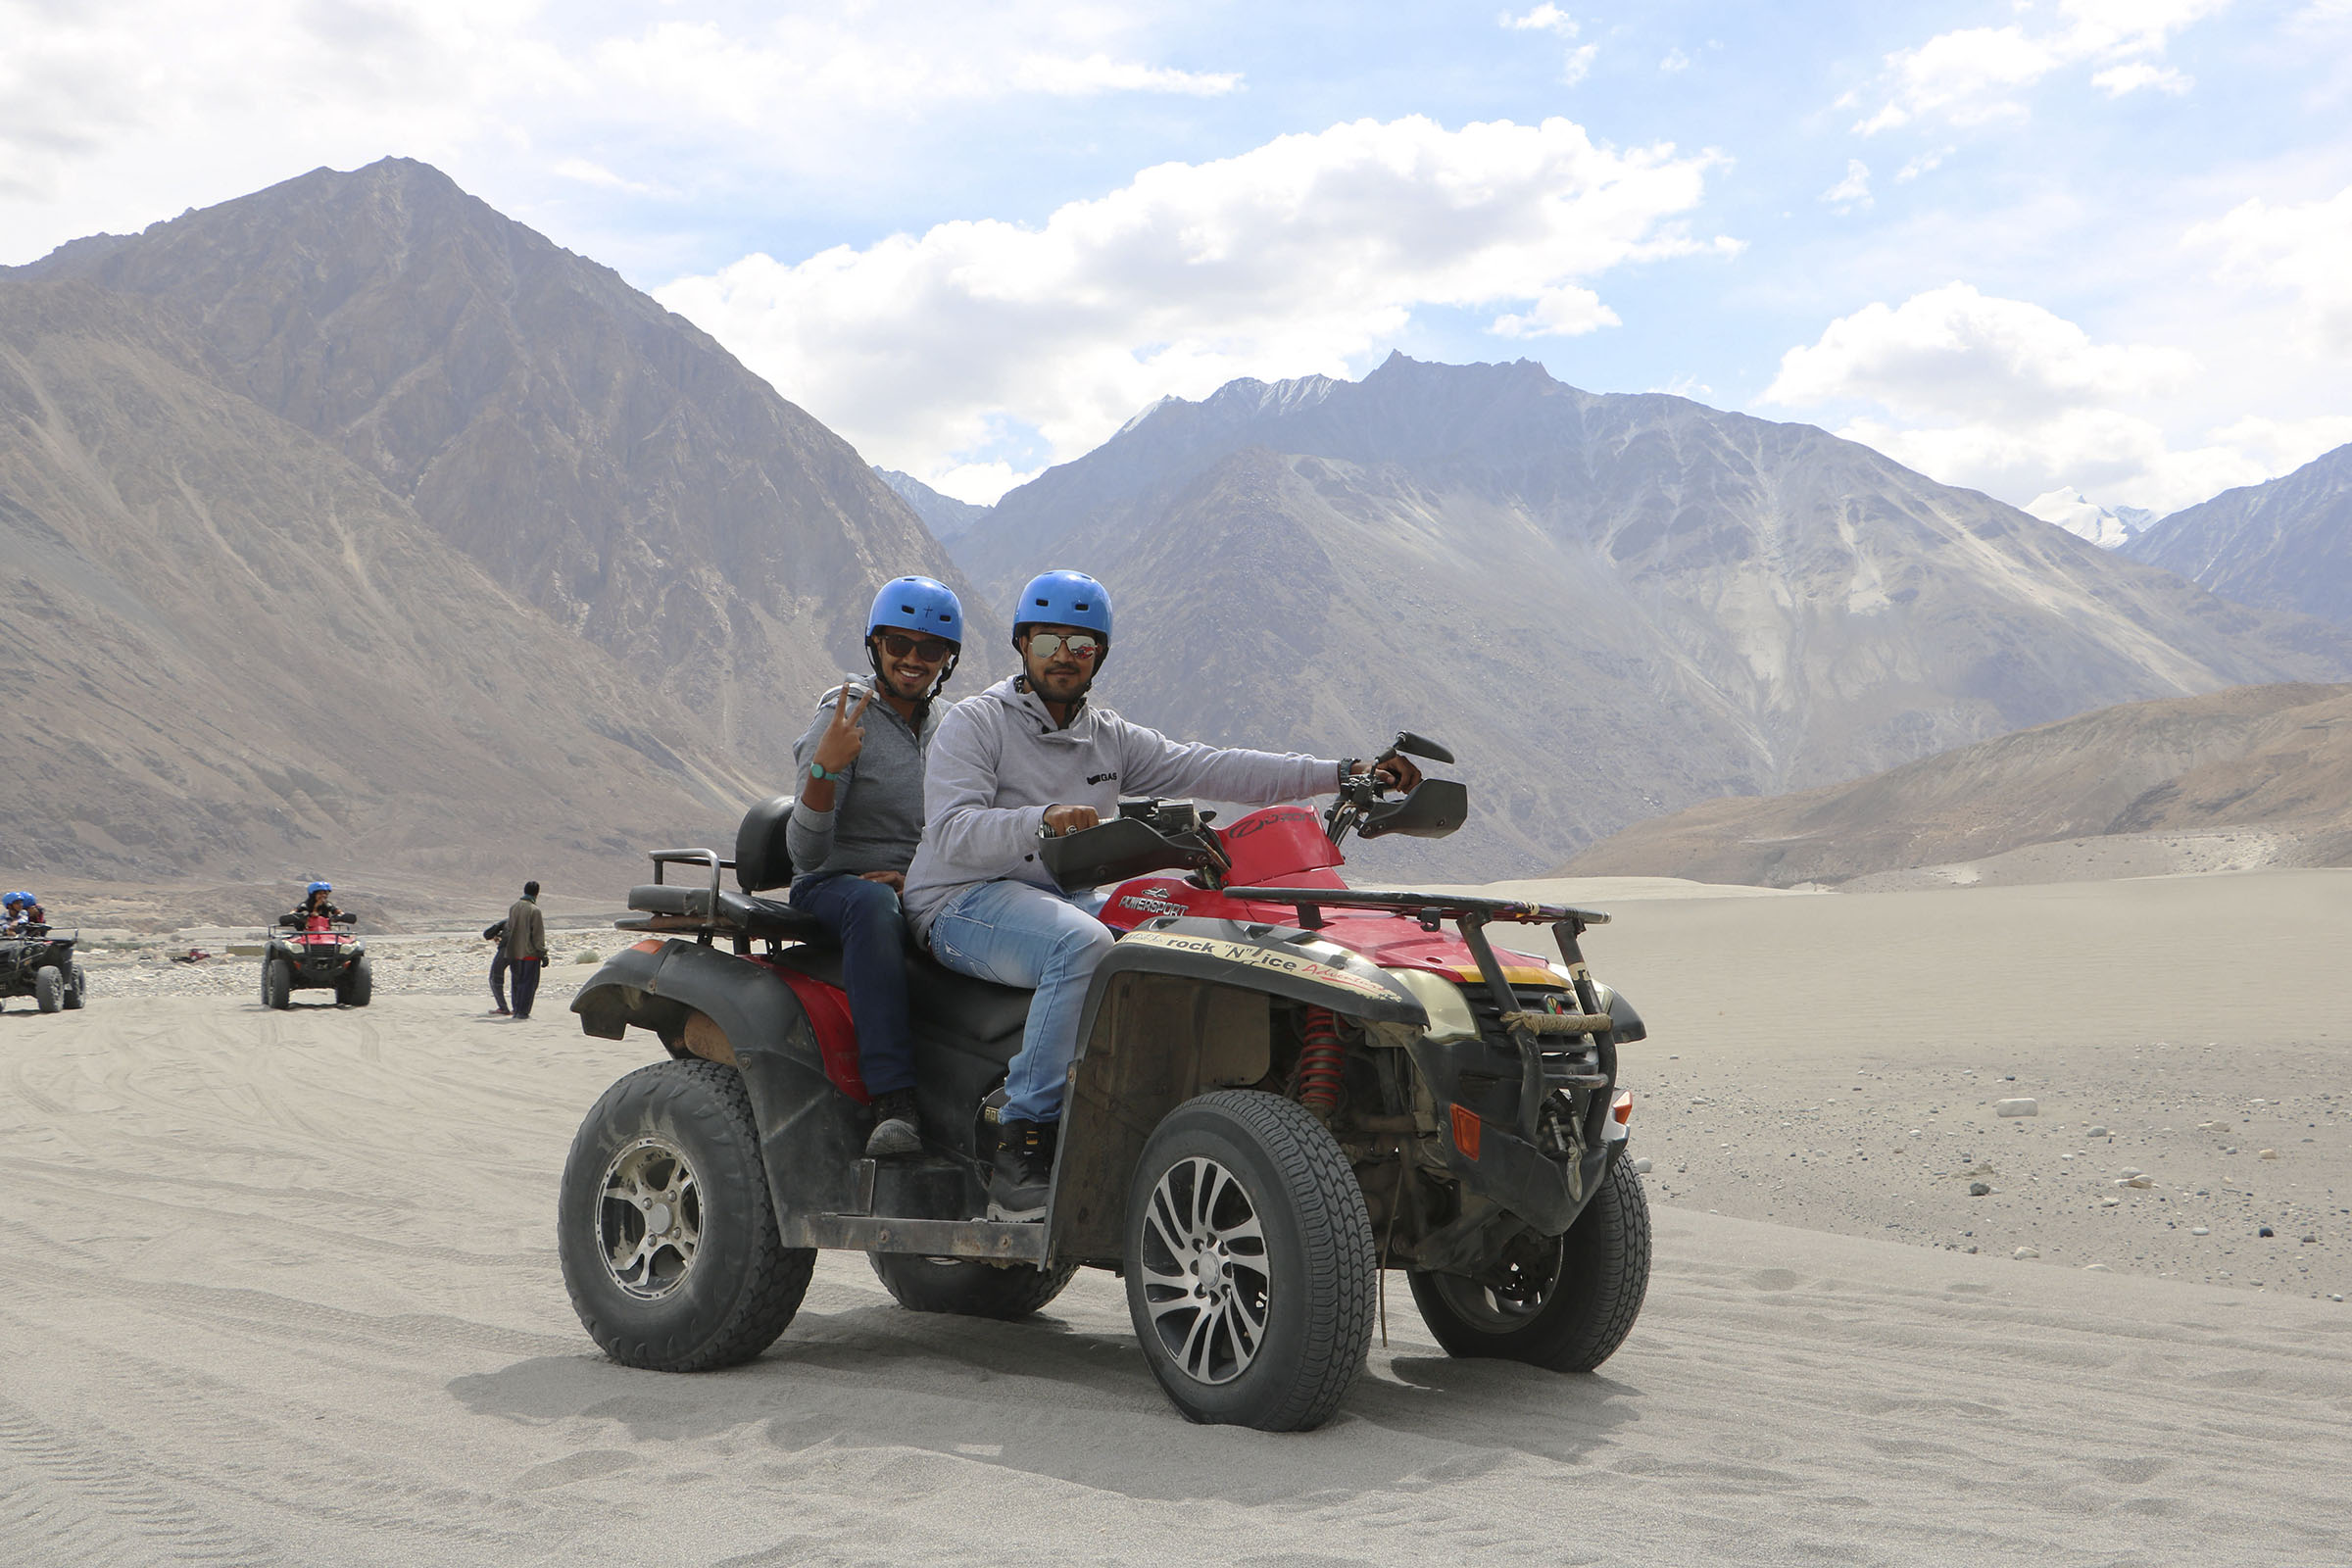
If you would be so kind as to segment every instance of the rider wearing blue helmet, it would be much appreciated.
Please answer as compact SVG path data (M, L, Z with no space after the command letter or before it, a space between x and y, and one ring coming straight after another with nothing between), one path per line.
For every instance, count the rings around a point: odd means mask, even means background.
M331 884L322 880L313 880L306 887L304 899L292 912L299 925L314 916L322 916L330 920L341 916L343 911L328 902L327 895L332 892Z
M998 983L1035 988L1020 1050L1009 1065L989 1204L992 1218L1043 1218L1064 1092L1089 980L1113 942L1110 930L1061 893L1038 858L1039 838L1083 830L1115 813L1120 796L1205 797L1258 806L1336 792L1356 763L1175 742L1087 702L1111 644L1112 607L1103 585L1080 571L1054 570L1032 579L1016 604L1014 640L1024 670L955 708L943 720L929 757L924 835L906 878L905 901L913 929L946 966ZM1393 784L1410 787L1420 775L1400 757L1378 765Z
M920 1151L905 973L906 933L899 897L922 828L923 776L929 747L939 722L935 702L958 661L963 637L962 611L954 591L928 576L903 576L883 585L868 612L865 643L871 675L847 679L820 699L814 721L795 747L799 792L786 834L795 873L790 902L822 921L842 945L844 977L859 1043L860 1073L875 1102L875 1123L866 1148L868 1157L901 1156Z

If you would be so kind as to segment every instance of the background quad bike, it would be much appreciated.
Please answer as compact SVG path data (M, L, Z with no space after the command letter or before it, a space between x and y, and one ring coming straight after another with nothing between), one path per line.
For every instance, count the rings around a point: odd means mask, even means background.
M339 916L330 927L306 927L296 924L296 916L286 915L269 935L261 971L261 1001L266 1007L281 1010L291 1008L294 990L332 990L339 1005L368 1006L372 995L372 965L364 944L348 932L353 916ZM326 966L305 958L317 938L334 937L335 962Z
M818 1245L861 1248L890 1294L909 1309L1015 1319L1049 1304L1084 1261L1118 1270L1140 1344L1155 1379L1188 1418L1280 1430L1311 1429L1329 1418L1367 1360L1382 1263L1404 1268L1431 1333L1451 1355L1507 1357L1570 1373L1600 1365L1628 1336L1645 1292L1651 1233L1643 1191L1617 1144L1592 1150L1590 1194L1562 1236L1527 1238L1476 1278L1398 1260L1365 1201L1370 1187L1325 1121L1297 1100L1259 1088L1218 1087L1144 1117L1149 1133L1126 1164L1088 1244L1048 1262L944 1255L952 1233L1026 1232L1036 1257L1048 1257L1042 1227L916 1220L938 1231L878 1248L803 1223L795 1208L823 1206L793 1187L796 1174L823 1181L858 1162L856 1145L811 1152L826 1127L745 1075L759 1066L757 1031L696 1014L698 983L743 965L710 946L721 935L745 957L764 916L788 930L789 907L718 893L715 856L710 889L637 889L632 906L654 911L675 904L677 924L644 921L636 929L678 933L702 918L698 943L647 941L599 972L575 1005L592 1033L621 1036L622 1018L593 1019L600 985L672 1010L667 1025L641 1011L624 1020L661 1032L676 1059L642 1068L612 1086L583 1122L564 1167L558 1242L567 1288L584 1326L608 1353L629 1365L675 1371L709 1370L753 1359L792 1321L809 1281ZM1165 854L1130 821L1098 841L1113 853ZM1020 1013L981 996L975 1013L1003 1010L1004 1055L1017 1043ZM1114 950L1170 944L1181 936L1140 932ZM869 1226L890 1213L868 1201L845 1206ZM746 874L750 818L734 863L747 888L763 884ZM1419 1004L1393 998L1398 1018L1423 1019ZM754 924L720 925L723 906ZM731 1037L754 1058L739 1071Z
M52 937L44 931L36 935L0 939L0 1005L9 998L31 996L41 1013L80 1009L86 999L86 976L74 954L77 936Z

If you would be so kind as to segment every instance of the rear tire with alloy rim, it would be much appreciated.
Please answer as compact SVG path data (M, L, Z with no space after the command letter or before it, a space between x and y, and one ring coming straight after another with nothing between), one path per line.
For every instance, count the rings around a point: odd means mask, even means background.
M1148 1363L1163 1390L1189 1420L1277 1431L1308 1430L1328 1421L1364 1365L1373 1329L1378 1258L1361 1190L1342 1150L1316 1116L1294 1102L1255 1091L1224 1091L1190 1100L1163 1119L1149 1138L1131 1185L1125 1226L1124 1270L1131 1316Z
M709 1370L750 1361L774 1342L795 1316L809 1282L815 1251L781 1246L750 1099L736 1068L703 1060L671 1060L642 1068L613 1084L592 1108L574 1138L562 1177L557 1240L566 1289L583 1326L607 1354L626 1365L677 1373Z
M1562 1372L1590 1372L1601 1364L1623 1344L1640 1312L1645 1294L1651 1254L1651 1229L1645 1195L1629 1159L1614 1157L1600 1187L1566 1235L1553 1241L1526 1238L1519 1256L1509 1260L1498 1285L1446 1274L1415 1272L1409 1276L1413 1298L1433 1335L1451 1356L1513 1359Z
M34 973L34 995L38 1011L45 1014L57 1012L62 1005L66 988L63 973L55 964L40 966Z
M1075 1263L1046 1268L1022 1264L999 1265L979 1260L870 1253L872 1269L901 1306L913 1311L947 1313L1004 1320L1022 1319L1042 1309L1063 1291L1076 1271Z

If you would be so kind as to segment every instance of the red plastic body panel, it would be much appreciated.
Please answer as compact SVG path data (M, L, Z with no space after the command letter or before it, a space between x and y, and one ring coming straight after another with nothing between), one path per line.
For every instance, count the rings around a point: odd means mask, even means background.
M1327 837L1316 814L1300 807L1278 807L1250 813L1217 834L1233 863L1232 884L1338 889L1347 885L1335 869L1345 858ZM1412 916L1397 913L1331 909L1318 936L1386 967L1417 967L1460 977L1476 974L1476 958L1467 946L1448 929L1426 932ZM1112 930L1129 931L1155 917L1175 915L1230 919L1244 923L1298 924L1297 906L1233 900L1173 873L1154 873L1117 886L1100 913Z
M855 1025L845 993L823 982L783 965L752 958L783 981L801 1004L815 1035L828 1081L859 1104L870 1104L872 1098L862 1080Z
M305 947L323 946L341 946L356 940L351 934L335 931L326 916L311 915L306 920L304 933L290 938L291 944Z

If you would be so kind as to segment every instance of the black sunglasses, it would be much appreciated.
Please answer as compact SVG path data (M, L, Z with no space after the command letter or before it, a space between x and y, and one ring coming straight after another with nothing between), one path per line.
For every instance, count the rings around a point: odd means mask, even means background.
M876 634L888 657L899 659L911 657L925 663L935 663L946 660L954 650L952 645L944 640L935 638L914 638L903 634L887 633Z

